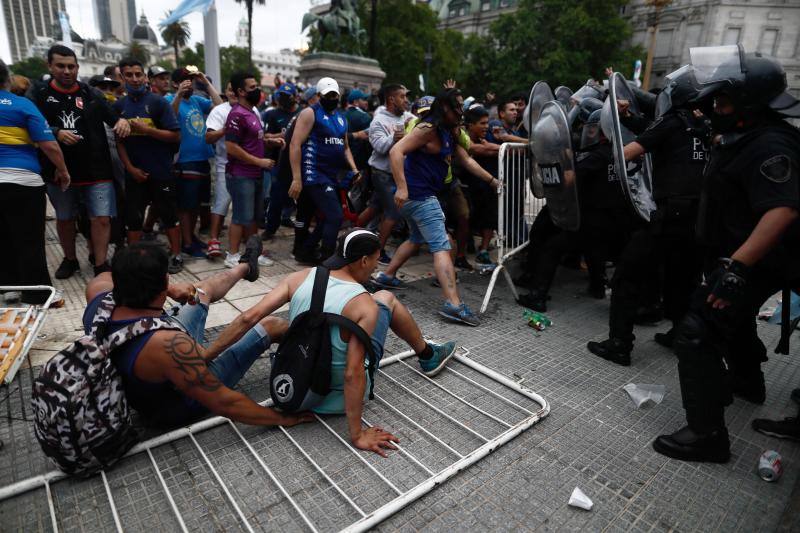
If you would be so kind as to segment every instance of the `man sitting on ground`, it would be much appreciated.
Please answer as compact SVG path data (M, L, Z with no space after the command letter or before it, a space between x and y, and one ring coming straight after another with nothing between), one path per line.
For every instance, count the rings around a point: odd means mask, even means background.
M181 330L158 330L145 333L112 352L113 361L122 378L126 396L131 406L139 412L147 425L164 426L184 425L211 412L246 424L291 426L311 419L309 414L284 414L260 405L240 392L232 390L259 356L274 342L278 342L289 327L284 319L267 317L254 322L248 330L237 336L237 341L224 344L219 339L206 348L202 343L209 303L220 299L241 279L256 281L259 271L258 260L261 250L261 239L256 236L249 241L246 250L237 266L193 285L188 283L169 284L168 268L169 257L160 246L145 242L134 244L116 253L111 273L104 273L91 280L86 289L87 307L83 316L84 326L88 334L99 304L111 292L115 305L106 336L144 317L169 317L180 326ZM167 314L162 309L168 296L178 302L192 301L174 308Z
M389 329L410 345L419 357L419 364L424 374L431 377L439 373L455 352L455 343L434 344L425 341L419 328L406 307L388 290L370 294L363 287L377 267L380 251L380 241L377 235L367 230L355 228L338 239L336 251L323 265L330 270L324 307L325 312L343 315L359 325L371 337L373 349L379 362L383 354L385 340ZM385 449L396 449L392 443L399 440L391 434L377 427L362 428L363 401L368 398L368 378L366 370L365 349L357 337L336 327L331 327L332 365L330 392L312 411L322 414L346 414L352 443L356 448L372 451L386 457ZM217 342L222 346L231 345L258 323L285 304L290 303L290 320L310 308L316 269L310 268L288 275L257 304L237 317L221 335Z

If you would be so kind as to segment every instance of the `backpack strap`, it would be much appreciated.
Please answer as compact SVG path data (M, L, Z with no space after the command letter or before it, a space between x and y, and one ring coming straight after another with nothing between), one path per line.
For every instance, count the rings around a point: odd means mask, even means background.
M118 330L102 341L103 345L108 352L110 352L137 337L149 332L159 330L182 330L183 328L175 321L170 318L152 317L144 317Z
M322 266L317 266L316 270L309 311L316 317L321 317L323 314L325 300L329 276L329 270Z
M371 339L364 329L360 327L357 323L341 315L330 313L323 313L328 325L335 325L346 329L356 336L363 346L368 356L368 372L370 379L370 391L369 398L374 400L374 375L377 365L377 356L373 348Z

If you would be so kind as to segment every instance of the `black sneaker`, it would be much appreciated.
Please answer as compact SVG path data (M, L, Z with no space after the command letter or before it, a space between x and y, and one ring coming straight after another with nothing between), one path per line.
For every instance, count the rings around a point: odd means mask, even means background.
M678 460L722 463L726 463L730 458L730 446L727 429L723 428L703 434L694 433L688 426L670 435L661 435L652 444L655 451L661 454Z
M671 349L673 346L675 334L675 328L670 328L667 332L663 333L655 333L654 338L655 342L664 347Z
M261 238L256 234L250 236L246 242L245 250L241 255L239 262L248 264L248 272L244 277L245 280L252 282L256 281L260 274L260 270L258 260L263 250L263 246Z
M787 417L781 421L777 421L765 419L754 419L752 422L752 428L756 431L772 437L795 440L800 440L800 420L795 417Z
M529 294L518 296L517 303L534 311L541 312L547 312L547 296L541 292L535 291L531 291Z
M168 272L171 274L176 274L182 271L184 263L182 256L179 254L171 257L168 268Z
M80 271L80 267L79 263L77 259L70 260L66 258L64 258L55 273L55 279L67 279L71 277L74 273Z
M101 265L93 267L94 271L94 275L97 276L102 273L107 272L111 272L111 266L107 263L109 262L106 262Z
M623 366L630 366L631 362L630 354L632 350L632 344L615 338L610 338L601 342L590 341L587 346L590 352L602 358Z
M310 250L302 248L295 251L294 255L294 259L299 263L305 265L315 266L320 264L321 260L320 253L316 250Z
M474 268L468 261L465 256L461 256L456 258L454 262L454 266L461 269L465 270L470 271L474 270Z

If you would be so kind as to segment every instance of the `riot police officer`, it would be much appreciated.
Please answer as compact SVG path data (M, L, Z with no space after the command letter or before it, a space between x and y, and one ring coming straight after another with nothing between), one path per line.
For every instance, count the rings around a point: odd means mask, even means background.
M782 118L800 116L800 102L785 92L787 85L785 72L777 61L757 54L744 55L738 46L692 48L692 61L698 81L704 86L698 99L713 99L713 111L710 116L714 135L709 162L706 169L697 233L705 249L704 283L694 293L689 310L677 331L674 342L687 425L673 434L660 436L652 443L655 451L676 459L717 462L726 462L730 456L728 433L725 426L724 408L732 402L731 391L744 393L754 400L764 400L764 385L760 365L767 353L756 332L755 317L761 305L785 283L798 277L798 223L800 148L800 133Z
M646 153L652 153L654 171L653 186L653 199L657 207L649 221L634 232L622 255L612 280L612 293L609 323L609 338L601 342L589 342L587 347L594 354L621 365L629 366L634 337L633 331L637 309L649 285L660 279L666 317L677 324L686 312L691 294L698 283L701 269L694 236L703 169L706 161L708 130L704 120L692 111L690 101L698 94L692 68L687 66L669 75L657 103L659 113L655 121L633 141L623 147L626 161L637 160ZM656 341L671 347L674 329L665 334L657 334Z

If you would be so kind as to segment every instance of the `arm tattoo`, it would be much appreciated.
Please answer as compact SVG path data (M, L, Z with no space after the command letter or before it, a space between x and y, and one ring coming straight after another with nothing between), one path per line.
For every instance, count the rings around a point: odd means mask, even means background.
M197 387L203 390L211 392L218 390L222 385L216 377L210 373L204 360L198 352L196 340L184 333L178 333L164 343L166 352L172 359L179 371L183 373L186 384L190 388Z

